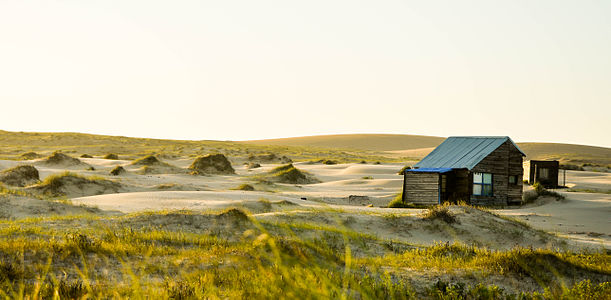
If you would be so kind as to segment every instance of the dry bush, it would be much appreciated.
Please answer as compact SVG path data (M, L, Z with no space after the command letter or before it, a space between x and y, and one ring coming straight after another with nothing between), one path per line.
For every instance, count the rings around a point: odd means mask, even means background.
M449 209L449 205L436 205L427 209L427 210L424 214L423 219L428 220L436 220L438 219L444 221L444 222L449 224L456 223L457 221L456 217L451 213Z

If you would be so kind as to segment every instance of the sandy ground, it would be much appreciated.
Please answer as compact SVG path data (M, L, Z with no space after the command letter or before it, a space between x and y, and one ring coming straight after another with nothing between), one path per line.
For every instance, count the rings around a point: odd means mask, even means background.
M118 194L94 195L83 197L66 196L73 203L97 208L107 211L126 213L157 210L215 210L231 207L242 207L267 218L278 213L261 210L262 203L290 203L295 211L305 211L309 208L331 208L354 214L355 218L366 219L366 214L398 214L404 217L419 215L423 210L382 208L401 190L402 176L396 174L401 168L402 164L345 164L329 165L305 163L295 163L296 167L309 173L319 179L320 183L303 185L281 184L263 185L256 179L278 165L265 164L260 168L249 170L243 165L233 162L237 175L192 176L185 173L144 175L138 174L135 167L129 165L130 161L91 158L81 160L96 169L92 171L75 167L47 166L39 165L37 160L29 161L0 161L0 170L24 163L35 164L43 179L51 174L67 170L85 175L96 175L121 183L123 192ZM532 205L519 208L499 209L496 213L518 218L535 228L569 238L572 242L590 247L611 248L611 195L602 193L561 192L567 196L566 200L543 199ZM590 172L567 171L567 185L574 188L611 190L611 174ZM463 232L460 238L449 236L406 233L405 238L421 243L433 240L459 240L464 242L486 240L486 236L474 236L469 230L483 230L477 219L469 218L467 213L462 219L475 223L468 226L463 224ZM15 217L23 217L29 215L40 215L44 208L39 200L18 201L5 199L2 206L3 214ZM107 173L118 164L124 166L128 171L127 175L111 176ZM184 168L192 162L188 159L164 160L173 166ZM399 228L385 232L388 228L367 228L372 231L378 230L379 234L391 236L401 233ZM253 184L257 191L243 191L231 190L243 183ZM52 214L62 210L68 213L82 213L83 209L70 209L56 205ZM528 245L536 245L535 238ZM37 208L28 210L25 206ZM490 222L482 225L493 226Z
M568 192L562 189L557 189L561 194L565 195L566 199L559 201L552 199L543 199L536 205L513 209L496 210L497 213L504 215L515 216L528 223L535 228L558 234L587 244L596 245L611 249L611 194L597 193ZM605 173L578 171L567 171L567 186L573 188L603 190L611 190L611 174Z

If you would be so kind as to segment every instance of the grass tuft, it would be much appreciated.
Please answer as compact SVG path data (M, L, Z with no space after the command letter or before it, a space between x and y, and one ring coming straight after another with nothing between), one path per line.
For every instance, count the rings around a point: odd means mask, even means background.
M402 197L402 193L400 193L391 201L389 202L388 207L391 208L408 208L407 204L403 202Z
M307 184L320 182L317 179L303 171L300 170L294 167L293 164L282 165L271 170L269 177L274 180L281 183L298 184Z
M436 205L429 208L427 210L422 217L426 220L441 220L444 222L449 224L456 223L457 221L456 217L451 213L449 209L449 205L445 204L446 205Z
M255 189L252 185L248 184L242 184L232 190L236 190L249 191L254 191Z
M103 159L114 160L118 160L119 158L118 154L110 153L103 156Z

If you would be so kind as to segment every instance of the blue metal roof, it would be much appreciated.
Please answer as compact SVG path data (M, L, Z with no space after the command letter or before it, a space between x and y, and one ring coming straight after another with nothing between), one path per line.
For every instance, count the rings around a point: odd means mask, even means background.
M449 137L441 144L413 167L419 168L466 168L470 170L496 149L508 140L525 156L525 155L513 141L507 136L502 137L472 136L465 136L463 137Z
M405 172L413 172L432 173L444 173L449 172L453 170L452 168L419 168L417 169L406 169Z

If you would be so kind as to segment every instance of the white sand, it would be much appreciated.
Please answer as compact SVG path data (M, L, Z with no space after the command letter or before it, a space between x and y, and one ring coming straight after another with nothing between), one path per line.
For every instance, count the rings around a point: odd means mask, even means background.
M249 170L242 165L234 164L237 175L192 176L187 174L167 174L141 175L133 173L120 176L111 176L107 174L115 165L127 165L130 161L95 159L82 159L86 163L95 167L95 171L68 169L81 174L101 176L124 184L123 193L74 198L73 203L95 206L105 210L126 212L185 209L192 210L214 210L234 206L248 207L264 198L270 201L289 201L296 204L296 210L308 207L326 207L339 208L344 211L380 213L419 214L422 210L414 210L379 208L386 205L401 190L402 176L395 174L402 168L401 164L374 165L370 164L345 164L331 165L296 163L296 167L310 173L323 182L315 184L301 185L277 184L264 188L273 191L238 191L230 190L243 183L250 183L262 189L252 175L262 175L278 165L274 164L265 164L260 168ZM583 193L563 192L568 200L558 202L552 200L526 207L495 210L499 214L517 217L536 228L568 237L575 242L590 246L611 248L611 195L599 193ZM590 172L567 171L567 184L575 188L611 190L611 174ZM66 170L58 167L37 166L43 179L51 174ZM170 164L183 168L189 165L192 159L163 160ZM175 185L182 189L201 191L177 191L157 190L159 185ZM0 161L0 170L28 162ZM351 204L347 197L351 195L366 196L370 199ZM414 241L423 242L430 238L423 232L421 236L410 236ZM400 228L382 234L383 228L372 227L368 230L380 230L380 234L391 235ZM465 231L476 225L463 224ZM368 203L378 207L365 207Z

